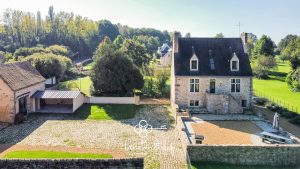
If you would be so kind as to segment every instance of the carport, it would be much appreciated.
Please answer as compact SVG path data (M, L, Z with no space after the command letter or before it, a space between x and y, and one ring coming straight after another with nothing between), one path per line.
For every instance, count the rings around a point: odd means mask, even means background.
M46 113L72 113L76 111L83 103L84 102L84 98L83 94L79 91L68 91L50 90L47 90L43 91L38 91L34 93L31 97L32 101L33 112Z

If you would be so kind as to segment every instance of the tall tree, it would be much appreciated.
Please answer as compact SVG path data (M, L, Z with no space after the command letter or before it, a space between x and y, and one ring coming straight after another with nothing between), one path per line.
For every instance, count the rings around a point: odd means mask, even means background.
M296 35L289 34L282 39L280 41L278 44L278 48L280 52L284 50L288 45L291 41L295 40L298 36Z
M103 56L96 60L95 64L92 70L91 77L93 82L94 90L95 95L123 96L132 95L134 89L142 89L144 82L143 77L138 69L134 66L132 62L119 51L114 51L108 50L110 51L103 51L108 55Z
M142 65L145 65L149 63L150 59L149 55L148 57L147 55L145 46L141 44L136 41L128 39L124 42L122 49L122 50L125 54L137 67L142 68Z
M257 41L253 50L253 56L252 58L254 59L261 55L266 56L270 56L274 57L274 53L275 45L273 41L272 42L271 38L265 35L261 35L263 36Z

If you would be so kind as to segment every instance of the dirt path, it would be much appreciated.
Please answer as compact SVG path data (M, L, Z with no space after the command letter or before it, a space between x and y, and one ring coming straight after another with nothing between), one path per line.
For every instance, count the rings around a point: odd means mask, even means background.
M284 118L285 117L280 117L280 122L279 124L282 129L291 133L297 137L300 138L300 126L297 126L289 122L288 119ZM258 112L264 115L264 117L266 117L271 123L273 120L274 114L275 113L263 107L255 106L254 107L254 111L257 112Z
M24 150L35 151L42 150L53 151L64 152L83 153L104 154L110 154L114 157L112 158L124 158L128 155L127 154L125 151L121 150L109 150L93 148L81 148L75 147L57 146L40 146L24 145L18 144L10 147L9 145L1 145L0 148L0 158L2 157L9 152ZM1 147L2 147L4 151L1 154Z

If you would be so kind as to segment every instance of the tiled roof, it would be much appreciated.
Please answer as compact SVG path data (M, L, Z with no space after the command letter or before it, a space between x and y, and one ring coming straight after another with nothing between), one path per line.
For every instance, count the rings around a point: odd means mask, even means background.
M175 75L180 76L252 76L252 72L248 56L244 51L242 40L239 38L179 38L178 41L179 49L178 53L175 53L174 60L175 71ZM190 71L190 59L193 54L193 46L196 55L198 59L198 71ZM230 60L233 56L235 52L239 60L239 71L231 71L230 66Z
M18 62L14 63L4 64L0 65L0 78L2 78L5 83L14 91L18 90L37 84L45 81L45 78L28 62Z
M31 97L33 98L46 99L70 99L77 98L80 94L82 92L78 91L67 91L51 90L46 90L44 91L38 91L34 93Z

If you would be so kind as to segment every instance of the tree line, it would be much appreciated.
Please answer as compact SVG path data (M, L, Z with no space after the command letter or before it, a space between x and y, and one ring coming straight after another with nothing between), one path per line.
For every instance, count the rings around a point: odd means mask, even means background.
M22 47L34 47L39 44L48 46L57 44L67 46L72 51L74 56L73 59L90 58L98 45L106 36L113 40L120 35L125 38L132 39L143 42L149 54L152 54L156 51L157 47L163 43L170 43L170 34L166 31L161 31L150 28L133 28L119 24L113 24L107 20L94 21L73 13L61 12L55 12L53 6L49 6L48 14L42 19L40 11L34 14L17 10L8 9L4 11L0 25L0 51L9 53L13 53L18 49Z

